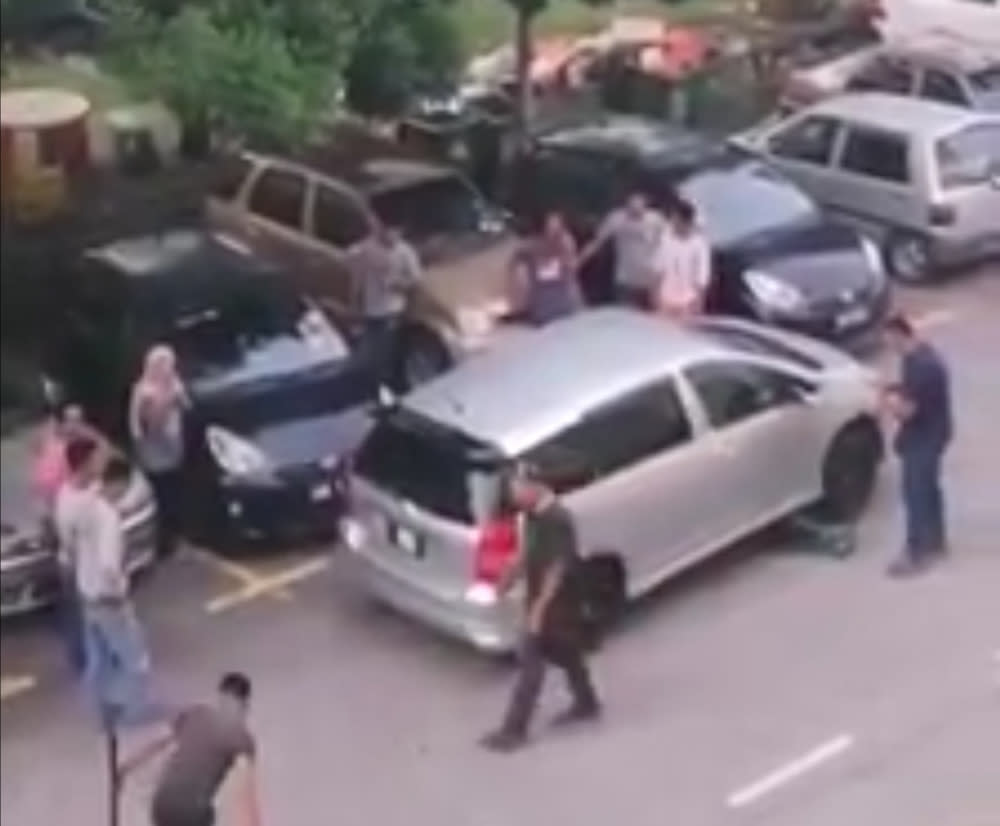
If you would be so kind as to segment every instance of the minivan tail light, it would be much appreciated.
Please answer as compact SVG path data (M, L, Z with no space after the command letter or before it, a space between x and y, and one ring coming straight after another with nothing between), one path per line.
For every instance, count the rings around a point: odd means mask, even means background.
M477 538L474 567L474 578L476 582L494 585L499 583L517 553L517 533L515 519L493 519L482 525Z
M956 215L954 207L950 205L940 204L932 204L929 209L929 220L932 226L947 226L953 224L956 219Z

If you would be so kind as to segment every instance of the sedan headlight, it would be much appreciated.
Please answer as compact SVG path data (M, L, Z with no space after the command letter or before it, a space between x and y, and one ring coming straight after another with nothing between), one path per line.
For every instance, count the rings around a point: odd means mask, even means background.
M213 458L221 469L234 476L255 476L268 473L271 469L271 463L265 453L249 441L222 427L210 426L206 431L206 441Z
M765 272L751 270L744 273L744 280L754 297L765 307L786 312L793 312L799 310L805 302L804 296L800 290L787 282Z
M860 240L862 251L867 264L871 272L880 278L884 275L884 261L881 250L873 240L867 237L862 236Z

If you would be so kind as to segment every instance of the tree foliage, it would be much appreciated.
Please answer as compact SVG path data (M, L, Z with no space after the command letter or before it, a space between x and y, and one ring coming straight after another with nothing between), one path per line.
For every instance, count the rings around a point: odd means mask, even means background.
M346 92L350 103L369 115L395 112L415 90L449 74L458 63L457 35L444 8L448 0L112 0L112 58L119 73L146 93L161 98L189 125L208 125L214 131L260 143L286 145L306 139L319 121L332 114L337 99Z

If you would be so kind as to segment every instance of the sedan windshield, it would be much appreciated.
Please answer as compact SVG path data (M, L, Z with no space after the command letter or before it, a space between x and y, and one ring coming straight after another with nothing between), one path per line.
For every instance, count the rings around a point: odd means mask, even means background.
M755 161L750 161L734 167L706 169L691 176L678 187L680 194L696 207L707 235L714 246L723 247L772 231L815 220L820 213L813 201L790 182Z
M373 209L382 221L389 225L399 227L408 238L418 242L439 236L456 235L477 232L480 228L484 213L483 204L473 189L456 175L429 180L413 185L394 189L374 195L372 199Z

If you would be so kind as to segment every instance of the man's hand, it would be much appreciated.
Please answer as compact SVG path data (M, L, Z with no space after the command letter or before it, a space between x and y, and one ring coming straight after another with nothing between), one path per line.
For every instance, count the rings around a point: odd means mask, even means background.
M242 826L261 826L262 822L260 808L258 786L255 759L248 757L243 757L234 768L238 773L238 794L239 818L238 823Z

